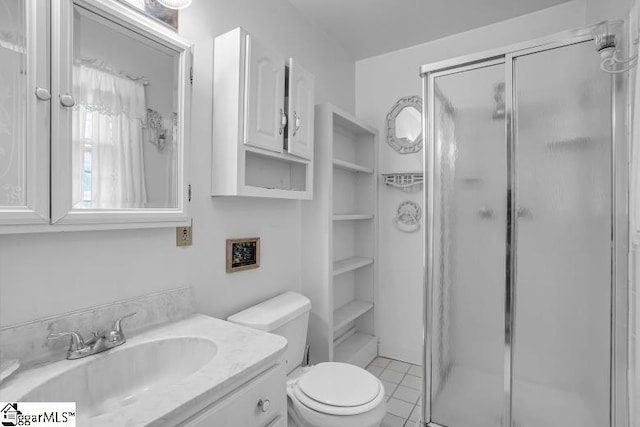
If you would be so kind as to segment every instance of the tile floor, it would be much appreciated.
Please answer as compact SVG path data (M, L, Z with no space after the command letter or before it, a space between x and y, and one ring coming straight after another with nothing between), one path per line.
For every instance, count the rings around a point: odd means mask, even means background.
M366 369L370 372L379 377L384 385L387 398L387 413L384 418L381 427L413 427L417 425L419 419L422 376L422 367L403 362L382 357L377 357Z

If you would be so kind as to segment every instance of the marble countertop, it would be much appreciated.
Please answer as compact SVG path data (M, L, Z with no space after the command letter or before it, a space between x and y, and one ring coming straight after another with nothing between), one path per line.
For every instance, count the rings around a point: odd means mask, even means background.
M113 356L134 346L160 340L179 338L198 338L213 341L218 349L214 357L197 371L166 386L153 389L133 403L119 406L117 411L111 411L88 418L83 417L81 404L77 406L78 425L95 427L104 426L159 426L174 425L211 404L266 369L279 361L287 346L287 340L282 337L237 325L218 319L194 313L186 319L153 328L128 338L127 343L103 353L76 360L64 360L17 372L0 384L0 401L19 401L33 389L66 372L84 366L89 370L101 358Z

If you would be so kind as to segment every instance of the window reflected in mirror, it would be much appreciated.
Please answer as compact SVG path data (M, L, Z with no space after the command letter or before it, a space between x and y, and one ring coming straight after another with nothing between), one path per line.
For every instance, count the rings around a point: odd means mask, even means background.
M96 15L76 5L74 9L73 54L73 96L75 100L72 116L72 189L74 209L123 209L174 208L178 206L178 194L177 161L179 157L179 145L177 140L178 112L178 79L179 53L159 43Z

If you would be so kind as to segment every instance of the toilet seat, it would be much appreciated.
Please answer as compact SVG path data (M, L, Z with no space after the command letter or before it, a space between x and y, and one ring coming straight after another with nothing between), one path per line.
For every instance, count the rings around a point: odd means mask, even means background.
M322 413L332 415L356 415L365 413L374 409L384 400L384 388L378 378L362 368L349 364L334 362L326 362L317 365L305 373L291 385L294 396L300 403L309 408Z

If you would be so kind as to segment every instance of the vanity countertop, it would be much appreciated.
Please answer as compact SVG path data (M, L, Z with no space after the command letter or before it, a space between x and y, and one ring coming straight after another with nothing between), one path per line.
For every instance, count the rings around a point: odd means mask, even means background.
M94 358L112 357L118 352L124 351L131 347L149 342L179 338L198 338L213 341L217 347L217 352L211 360L194 373L156 391L149 392L132 403L119 406L117 411L111 411L88 418L82 417L82 406L77 408L79 426L161 426L174 425L185 418L185 414L192 414L208 406L280 360L287 346L285 338L195 313L186 319L156 327L130 337L125 344L103 353L76 360L64 360L17 372L0 384L0 401L18 401L34 388L68 371L84 364L90 365Z

